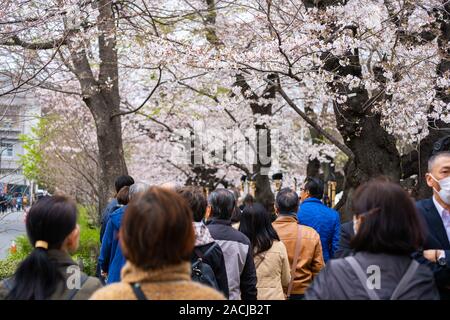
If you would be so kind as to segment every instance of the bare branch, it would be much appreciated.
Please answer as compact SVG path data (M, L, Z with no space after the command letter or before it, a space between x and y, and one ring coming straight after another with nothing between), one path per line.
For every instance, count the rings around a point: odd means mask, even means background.
M154 87L150 93L140 106L132 110L119 112L120 113L116 113L111 116L111 119L117 116L121 116L138 112L142 107L144 107L147 102L153 95L157 88L160 86L161 82L162 74L162 70L160 66L159 69L159 75L157 83Z

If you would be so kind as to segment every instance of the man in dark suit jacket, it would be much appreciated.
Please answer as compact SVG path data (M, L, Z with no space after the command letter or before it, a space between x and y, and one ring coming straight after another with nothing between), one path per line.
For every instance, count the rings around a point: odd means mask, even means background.
M449 195L450 193L448 181L450 178L450 152L440 152L430 157L428 165L428 172L426 175L426 181L429 187L433 188L433 197L429 199L425 199L417 202L417 208L423 219L425 224L425 230L426 240L424 246L423 257L430 262L430 266L435 274L436 282L439 288L442 299L450 299L450 199Z

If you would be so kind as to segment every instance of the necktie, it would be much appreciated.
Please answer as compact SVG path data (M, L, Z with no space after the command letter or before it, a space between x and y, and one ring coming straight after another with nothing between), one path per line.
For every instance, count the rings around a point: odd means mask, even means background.
M442 218L444 226L446 230L449 241L450 241L450 211L445 209L442 214Z

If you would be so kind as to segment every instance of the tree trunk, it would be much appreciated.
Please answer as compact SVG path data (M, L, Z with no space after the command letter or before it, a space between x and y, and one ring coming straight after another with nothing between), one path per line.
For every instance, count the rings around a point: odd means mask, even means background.
M119 111L119 102L110 104L103 98L104 94L100 94L84 99L86 104L93 113L96 126L97 140L99 155L99 165L100 169L99 184L99 209L100 207L99 217L106 206L110 198L114 196L115 192L114 186L114 182L117 176L128 174L124 156L122 138L121 121L120 117L115 117L111 118L111 115Z
M400 178L400 156L396 146L396 139L381 126L381 115L372 111L372 106L376 102L374 98L370 98L367 90L361 87L350 89L346 84L342 83L336 77L329 85L333 92L345 96L347 100L341 103L334 101L334 108L337 127L343 138L344 142L352 151L354 156L346 167L346 177L344 189L347 200L349 195L358 186L371 178L382 175L387 176L398 182ZM351 62L346 66L340 66L339 58L328 53L323 56L326 60L325 69L343 78L347 75L352 75L362 79L362 73L358 49L353 53L348 51L346 58ZM351 216L350 205L345 205L344 220ZM383 96L374 93L374 97L383 98Z

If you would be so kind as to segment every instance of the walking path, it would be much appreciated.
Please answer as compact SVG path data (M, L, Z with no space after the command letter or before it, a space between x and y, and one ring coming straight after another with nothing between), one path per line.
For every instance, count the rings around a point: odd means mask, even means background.
M0 213L0 260L6 258L12 240L21 235L25 235L26 233L25 225L24 220L24 214L23 210L18 212L8 212L5 216Z

